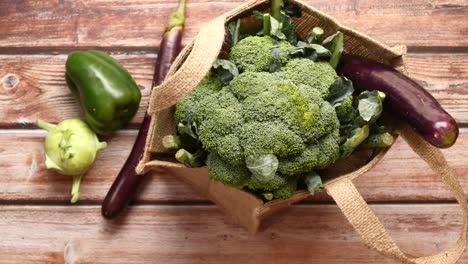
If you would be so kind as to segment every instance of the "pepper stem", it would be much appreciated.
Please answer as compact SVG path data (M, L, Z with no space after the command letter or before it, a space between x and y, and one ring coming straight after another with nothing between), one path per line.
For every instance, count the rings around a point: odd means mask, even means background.
M37 125L37 126L50 132L52 130L56 127L56 125L43 121L45 120L38 119L36 123Z
M184 0L179 0L179 4L177 10L169 15L165 31L166 33L171 31L175 29L181 28L184 26L185 20L185 11L186 1Z
M71 194L72 198L71 197L71 202L72 204L77 202L79 199L80 194L79 190L81 181L82 175L75 175L77 176L73 176L73 182Z

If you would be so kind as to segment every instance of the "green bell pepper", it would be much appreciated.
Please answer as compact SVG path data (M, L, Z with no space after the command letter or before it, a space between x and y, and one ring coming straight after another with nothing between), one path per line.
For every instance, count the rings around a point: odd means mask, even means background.
M79 100L85 119L93 131L99 134L106 134L121 128L132 119L138 110L141 98L141 93L139 88L126 69L114 59L106 53L94 50L72 52L66 60L66 78L67 84L71 91Z

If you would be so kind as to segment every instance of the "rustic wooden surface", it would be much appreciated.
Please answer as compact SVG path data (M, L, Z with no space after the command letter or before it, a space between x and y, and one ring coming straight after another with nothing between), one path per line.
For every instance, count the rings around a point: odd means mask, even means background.
M100 215L100 203L127 156L136 134L136 128L141 121L150 91L152 76L164 19L176 6L176 0L76 1L68 0L20 1L7 0L0 3L0 263L279 263L394 263L367 249L328 196L321 194L268 219L259 234L252 236L234 224L207 200L175 177L174 173L190 173L186 170L157 171L145 180L145 184L124 218L105 222ZM307 0L308 4L333 16L340 21L388 45L408 45L408 67L411 75L426 87L457 120L462 127L459 140L455 146L444 151L450 164L458 174L463 187L468 194L468 5L466 0L431 1L427 0L401 1ZM64 61L71 50L92 48L107 50L129 69L144 94L140 112L126 129L106 138L110 146L100 154L96 165L83 180L80 203L71 207L68 203L71 179L45 170L42 146L45 132L36 129L33 123L38 117L53 122L81 116L78 106L65 85L64 77ZM418 158L400 138L377 167L356 180L358 188L400 246L407 252L416 256L434 253L448 247L454 242L461 227L461 215L450 194L433 177L427 165ZM241 4L242 0L215 1L209 0L187 0L187 29L184 36L184 44L192 39L202 23ZM467 253L459 263L468 263Z

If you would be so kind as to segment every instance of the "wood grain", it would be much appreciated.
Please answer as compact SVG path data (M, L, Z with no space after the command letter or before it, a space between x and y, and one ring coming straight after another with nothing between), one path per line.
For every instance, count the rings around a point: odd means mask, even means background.
M61 206L0 206L0 237L0 258L3 263L263 263L395 263L366 248L335 205L308 205L306 206L295 206L265 221L262 231L255 236L249 236L246 231L234 224L213 206L139 206L133 207L127 217L118 221L106 222L100 217L100 208L96 206L65 207ZM371 207L383 222L399 246L407 253L417 256L437 253L451 246L458 238L462 223L461 214L456 205L450 204L438 205L376 205ZM465 254L459 263L468 263L468 254Z
M46 132L38 131L11 130L13 131L0 131L0 202L14 202L31 203L35 201L62 201L68 203L72 177L62 176L45 169L44 165L43 142ZM436 181L428 166L411 150L403 140L399 139L379 164L371 171L363 175L356 181L357 186L367 201L434 201L453 200L451 195L440 182ZM101 152L94 167L90 170L84 179L81 188L81 202L100 202L104 197L126 158L136 134L134 131L125 131L107 139L108 148ZM208 201L195 192L186 184L177 178L175 174L188 173L194 173L189 169L160 170L146 178L143 187L135 199L139 202L179 202ZM455 146L444 151L449 163L458 174L464 190L468 190L468 154L465 149L468 144L468 129L462 129L460 138ZM315 196L312 200L330 202L331 198L323 194ZM11 142L15 142L17 146L12 146Z
M58 122L63 119L81 117L81 113L78 105L65 83L64 76L66 55L0 55L0 126L14 126L31 124L38 118L42 118L52 122ZM416 53L409 54L407 59L409 72L414 78L424 85L459 122L468 123L468 54L444 54ZM142 90L143 97L140 110L131 123L135 125L141 122L150 92L155 60L157 55L153 54L113 54L130 72Z
M123 47L142 48L153 48L158 46L167 15L174 10L177 0L132 0L126 1L104 0L60 1L56 0L30 1L1 1L0 6L0 47L4 50L12 49L18 51L19 47L50 51L71 47L111 47L119 49ZM459 37L467 34L468 6L464 0L440 0L436 1L424 0L405 1L393 0L384 1L374 0L357 1L351 0L307 0L306 3L334 17L343 24L360 31L388 45L404 44L411 46L443 46L452 47L467 46L468 38ZM203 23L240 5L244 0L221 1L217 0L199 0L187 2L187 23L184 44L188 43L196 34Z
M0 56L0 126L25 125L33 123L39 118L45 119L51 122L58 122L64 119L82 117L79 105L65 83L65 62L68 55L28 55L22 56L10 55ZM127 55L111 54L124 65L131 74L142 91L142 98L140 110L130 123L141 123L144 115L151 89L152 79L154 72L154 65L157 55L153 54Z

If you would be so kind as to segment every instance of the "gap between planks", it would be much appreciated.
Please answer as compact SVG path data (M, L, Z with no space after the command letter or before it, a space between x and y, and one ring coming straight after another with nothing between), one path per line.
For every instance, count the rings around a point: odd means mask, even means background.
M140 46L119 46L115 47L99 46L84 46L72 47L68 46L56 47L4 47L0 47L0 55L26 55L37 56L58 55L56 56L67 55L74 51L79 51L83 50L96 49L110 53L115 54L131 56L133 55L137 56L146 55L156 57L159 50L159 46L150 47ZM407 51L409 54L414 53L432 53L437 54L444 53L451 54L468 53L468 46L453 47L449 46L407 46Z

